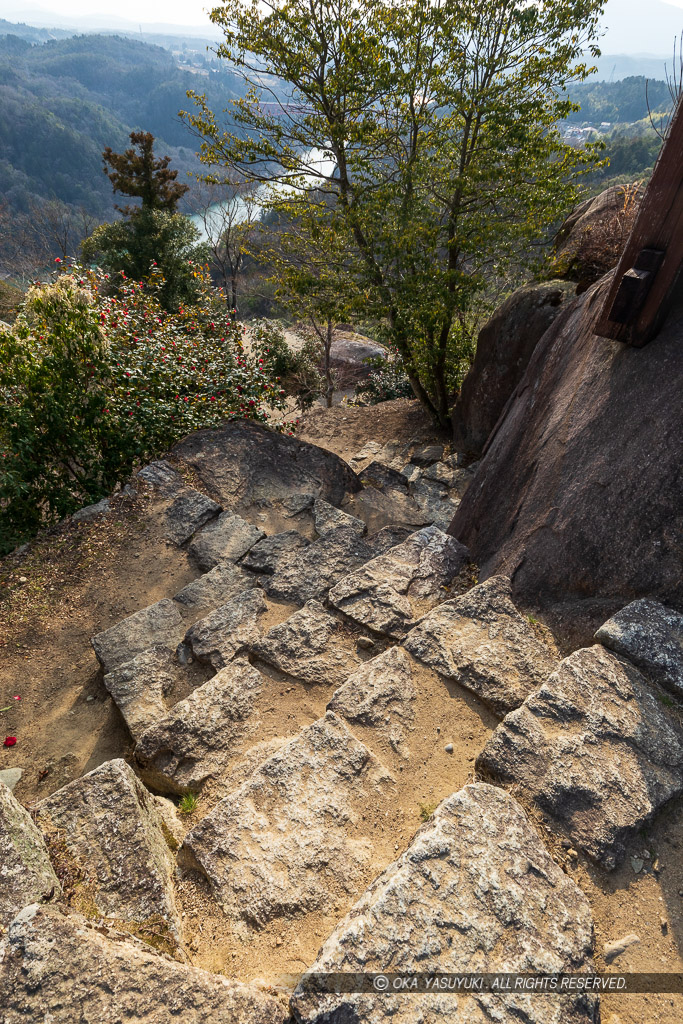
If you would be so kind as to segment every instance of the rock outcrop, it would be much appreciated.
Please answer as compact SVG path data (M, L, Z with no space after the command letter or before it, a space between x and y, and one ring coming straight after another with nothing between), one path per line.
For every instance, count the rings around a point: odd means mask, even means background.
M576 289L572 284L560 280L519 289L505 301L481 330L478 337L475 359L463 383L452 413L453 435L455 446L465 452L480 454L483 449L507 402L521 380L536 346L546 331L555 320L563 305Z
M637 668L598 645L572 653L537 692L502 721L477 759L477 768L488 776L506 783L515 783L551 819L553 827L568 836L573 843L610 870L623 858L626 842L651 821L657 810L683 790L683 728L677 717L668 710Z
M581 599L609 599L614 609L637 597L653 597L675 604L683 604L683 582L680 569L680 537L683 532L683 477L680 426L681 307L671 313L660 334L641 350L595 336L594 327L610 283L607 278L565 307L536 348L526 372L488 444L487 451L448 531L468 547L484 578L501 573L512 577L514 593L532 604L550 605Z
M16 917L0 947L0 990L2 994L2 1017L4 1024L24 1024L28 1021L58 1023L135 1021L139 1024L175 1024L180 1018L190 1024L288 1024L289 1012L283 1004L255 985L247 985L179 963L131 936L99 923L95 928L79 915L66 916L54 907L29 906Z
M311 974L330 972L364 973L495 972L569 972L590 969L593 940L591 913L585 896L552 860L519 805L500 789L484 784L469 785L444 801L401 857L387 867L327 939L311 969ZM428 994L319 994L303 979L292 1000L298 1024L326 1024L339 1021L403 1024L451 1022L515 1024L522 1020L531 1024L595 1024L600 1019L595 996Z
M654 600L642 599L631 603L619 611L600 627L594 638L605 646L629 659L645 673L679 697L683 697L683 614Z

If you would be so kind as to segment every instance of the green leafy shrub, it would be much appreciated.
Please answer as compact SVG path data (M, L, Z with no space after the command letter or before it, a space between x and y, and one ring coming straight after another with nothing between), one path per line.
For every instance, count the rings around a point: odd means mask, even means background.
M250 328L253 350L259 363L273 377L279 379L286 394L296 399L298 405L303 409L308 409L325 390L325 380L319 368L322 356L322 347L314 338L307 338L297 351L288 346L282 327L275 321L262 319L254 322Z
M13 328L0 330L0 551L7 551L42 527L107 494L135 465L161 453L192 429L216 425L235 416L265 420L271 408L282 408L286 394L265 363L244 354L241 326L232 322L223 302L204 286L201 302L171 313L163 309L157 296L164 283L159 274L144 283L124 281L118 294L106 294L107 276L76 267L49 285L32 288Z
M354 404L365 405L372 405L398 398L415 398L414 394L403 365L398 355L389 359L379 356L364 361L372 367L368 376L356 386Z

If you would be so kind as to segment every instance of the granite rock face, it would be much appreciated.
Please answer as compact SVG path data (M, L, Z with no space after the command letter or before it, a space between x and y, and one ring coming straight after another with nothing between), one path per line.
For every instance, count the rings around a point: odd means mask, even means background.
M413 675L411 659L401 647L396 646L367 662L353 673L333 696L327 708L353 725L358 724L375 728L384 736L394 750L404 753L403 742L406 736L415 726L415 704L417 695Z
M595 639L610 649L627 658L653 679L678 696L683 698L683 614L654 600L641 599L631 603L612 616L596 633Z
M236 654L247 646L256 642L261 635L259 619L268 609L261 589L253 588L242 592L193 625L188 631L185 639L197 659L208 663L217 671L225 666Z
M361 660L355 649L343 635L340 622L316 601L309 601L306 605L283 622L275 626L259 640L251 645L253 652L264 661L290 676L311 684L341 684L360 665Z
M153 950L149 945L104 925L90 926L86 919L77 914L66 916L55 908L32 905L17 915L0 947L0 989L3 993L2 1012L4 1024L24 1024L30 1020L44 1024L98 1024L134 1021L138 1024L174 1024L181 1019L188 1024L287 1024L289 1014L284 1005L254 985L247 985L183 964Z
M29 904L60 895L61 887L53 869L43 837L26 809L16 800L7 786L0 784L0 925L6 926L22 908Z
M494 732L476 762L477 769L502 782L518 784L560 831L607 869L613 869L623 857L627 843L667 801L683 791L683 728L639 671L629 663L598 645L572 653L539 689L521 707L507 716Z
M265 533L232 512L223 512L204 527L191 543L188 550L202 570L206 572L222 562L227 561L235 562L244 556L255 543L265 537Z
M159 914L176 935L180 933L172 881L173 861L153 798L125 762L118 759L107 762L57 791L36 806L38 824L51 842L64 849L66 857L83 872L88 899L101 915L129 921L143 922Z
M177 607L171 600L164 599L141 610L124 619L92 638L92 644L98 659L106 672L110 672L118 666L130 661L144 651L156 645L175 647L181 641L184 630L182 620Z
M334 586L329 593L329 603L351 618L378 632L399 639L409 631L421 615L445 596L444 589L469 560L467 549L432 525L412 535L407 540L363 565Z
M443 801L403 855L383 871L325 942L310 972L549 972L573 972L592 967L593 929L590 907L584 895L553 861L519 805L501 789L480 783L468 786ZM338 1021L402 1024L439 1024L443 1021L471 1024L519 1024L598 1024L598 997L581 995L485 994L319 994L307 989L304 978L292 1000L298 1024L327 1024Z
M219 803L186 837L178 856L180 864L202 871L229 918L258 928L274 918L286 917L330 906L339 892L348 893L372 857L371 841L357 834L363 807L388 777L370 751L352 735L335 715L331 713L305 728L261 765L244 784Z
M496 311L479 333L474 361L464 381L452 414L454 442L463 451L481 453L507 402L522 378L536 345L554 321L574 291L574 286L565 281L554 281L518 289Z
M217 429L200 430L190 435L174 447L173 454L192 469L208 493L228 508L235 510L252 506L281 504L289 498L305 493L320 497L338 507L346 493L353 493L361 488L358 478L344 461L332 453L254 422L232 421Z
M256 702L262 688L262 678L259 672L246 662L233 662L175 706L172 711L146 731L136 746L135 755L144 780L156 789L172 793L197 792L208 779L224 774L243 741L257 729Z
M409 652L448 679L455 681L473 692L497 714L502 717L522 704L526 697L538 688L558 665L559 659L555 651L539 639L528 620L520 614L511 599L511 581L505 576L496 576L473 588L461 597L446 602L427 614L402 642Z

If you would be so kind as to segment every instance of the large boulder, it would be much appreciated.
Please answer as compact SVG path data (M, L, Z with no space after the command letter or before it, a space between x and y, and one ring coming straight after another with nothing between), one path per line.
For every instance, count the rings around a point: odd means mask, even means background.
M327 451L254 422L238 420L229 422L219 429L204 429L191 434L174 447L173 455L192 470L210 495L227 508L237 510L261 504L268 506L302 493L314 494L336 505L340 505L345 493L359 491L360 483L355 474L341 458Z
M477 760L477 768L492 778L515 785L574 843L609 870L615 867L624 856L626 844L648 825L659 808L683 791L683 730L677 715L668 710L658 694L634 666L598 645L572 653L534 695L501 722Z
M475 359L464 381L452 414L454 445L463 451L479 454L525 371L537 343L556 318L567 298L575 292L575 285L562 281L554 281L519 289L503 303L479 333Z
M284 1005L255 985L248 985L180 963L131 936L99 923L92 927L82 915L65 915L56 908L31 905L15 918L0 948L0 984L3 1024L63 1024L134 1021L143 1024L221 1024L286 1024L290 1014Z
M381 995L361 993L321 994L316 991L315 976L329 973L445 975L460 972L570 973L590 969L594 936L590 909L584 894L551 858L518 803L500 789L482 783L467 786L443 801L406 851L379 876L325 942L312 968L310 982L305 975L292 1000L298 1024L489 1024L595 1024L599 1019L597 996L521 993L494 995L447 992L396 994L376 986Z
M500 572L513 577L513 591L530 603L548 606L586 598L612 601L610 611L637 597L651 596L675 604L683 602L683 578L680 567L680 537L683 532L683 468L680 422L681 355L683 343L682 302L671 314L659 335L642 350L594 335L595 324L611 282L607 278L567 305L536 348L525 375L487 447L487 451L448 531L469 548L483 579ZM605 619L604 606L593 629Z
M583 291L617 265L633 225L644 190L638 182L631 185L617 185L609 187L597 196L587 199L576 207L561 227L555 239L554 267L557 274L578 282L577 293Z

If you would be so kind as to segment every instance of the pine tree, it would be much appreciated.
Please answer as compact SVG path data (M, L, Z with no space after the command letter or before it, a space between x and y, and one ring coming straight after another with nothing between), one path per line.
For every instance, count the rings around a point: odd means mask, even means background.
M130 133L130 140L133 145L123 153L117 154L109 146L103 151L104 172L110 178L114 191L127 196L138 197L142 200L142 208L131 206L117 209L130 216L140 211L159 210L174 213L178 203L189 187L176 181L178 171L169 169L170 157L154 158L154 137L151 133L139 131Z

